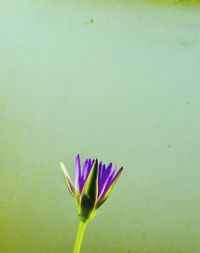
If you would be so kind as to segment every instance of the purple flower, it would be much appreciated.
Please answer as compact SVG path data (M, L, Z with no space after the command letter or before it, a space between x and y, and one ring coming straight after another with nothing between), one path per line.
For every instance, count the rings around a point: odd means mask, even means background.
M108 165L104 164L96 159L89 159L91 158L85 160L82 166L81 165L80 157L78 153L75 160L75 168L76 166L75 175L75 186L73 183L68 173L66 168L62 162L60 162L63 173L69 190L72 195L77 199L78 205L78 213L81 220L87 220L93 218L96 212L96 209L100 207L110 194L113 187L120 175L124 167L121 167L118 171L116 166L111 163Z

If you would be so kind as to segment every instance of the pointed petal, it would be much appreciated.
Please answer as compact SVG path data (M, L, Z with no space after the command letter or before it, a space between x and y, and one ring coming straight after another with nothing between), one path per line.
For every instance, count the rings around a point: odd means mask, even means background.
M113 188L121 173L123 169L123 167L121 167L115 175L110 177L109 181L108 181L103 194L97 202L96 207L97 208L99 208L106 200L109 196Z
M84 163L83 167L82 171L83 169L82 174L83 181L84 180L86 180L88 172L88 168L89 166L88 165L89 161L87 158Z
M79 153L76 157L75 162L75 168L76 166L75 175L75 188L76 192L80 194L80 190L81 178L81 165L80 161L80 157Z
M63 173L67 186L69 190L73 197L75 194L75 189L74 184L73 184L68 172L63 162L61 161L60 160L61 169Z
M99 180L102 174L102 162L100 162L99 165L98 178Z
M102 194L106 186L112 172L112 165L113 167L112 163L110 163L105 170L104 170L102 175L101 178L98 179L98 196L99 198Z
M88 166L88 164L89 162L87 158L84 163L82 168L81 175L78 180L78 184L80 196L82 191L82 190L84 186L86 180L85 176L87 176L84 174L87 174Z

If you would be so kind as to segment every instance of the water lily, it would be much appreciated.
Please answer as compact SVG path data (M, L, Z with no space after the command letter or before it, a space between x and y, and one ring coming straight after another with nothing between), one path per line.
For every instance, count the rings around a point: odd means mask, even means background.
M78 208L78 214L80 222L75 243L74 249L74 253L79 253L84 232L88 222L94 218L97 209L103 204L110 194L113 187L120 175L123 169L123 166L119 169L111 163L108 165L104 164L96 159L86 159L81 167L80 155L77 155L75 161L75 183L74 185L65 166L62 161L60 162L62 171L70 193L77 200Z

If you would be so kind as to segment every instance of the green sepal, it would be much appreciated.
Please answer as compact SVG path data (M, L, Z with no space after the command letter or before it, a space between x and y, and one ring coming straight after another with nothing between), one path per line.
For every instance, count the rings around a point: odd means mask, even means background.
M83 221L85 221L93 218L94 217L96 212L95 209L96 204L98 196L98 160L96 159L94 164L92 168L82 191L80 198L79 206L78 211L79 218Z
M61 170L63 175L68 189L71 195L74 197L75 192L75 188L70 177L68 172L63 162L61 161L60 160Z

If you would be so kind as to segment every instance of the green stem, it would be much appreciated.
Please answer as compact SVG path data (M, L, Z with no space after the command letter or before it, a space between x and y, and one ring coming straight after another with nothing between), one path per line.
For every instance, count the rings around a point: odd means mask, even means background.
M79 253L80 251L82 241L85 230L87 225L87 221L82 221L80 220L78 229L75 243L74 248L74 249L73 253Z

